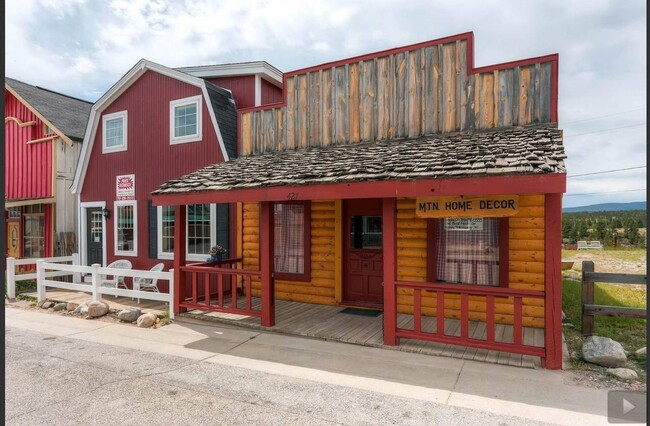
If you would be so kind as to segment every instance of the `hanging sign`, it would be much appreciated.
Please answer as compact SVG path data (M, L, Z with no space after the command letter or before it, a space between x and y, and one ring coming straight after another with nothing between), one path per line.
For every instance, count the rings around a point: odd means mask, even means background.
M121 175L116 177L116 200L135 200L135 174L129 175Z
M420 197L416 198L416 216L423 218L458 217L497 217L512 216L518 213L518 195L495 195L493 196L465 196L443 197Z

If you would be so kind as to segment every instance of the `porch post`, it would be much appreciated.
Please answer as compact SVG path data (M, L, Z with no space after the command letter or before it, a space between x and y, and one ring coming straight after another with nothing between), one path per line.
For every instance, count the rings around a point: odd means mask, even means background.
M175 242L173 268L174 273L173 282L169 284L174 286L173 293L173 315L181 314L180 301L184 299L186 294L185 289L185 276L181 268L185 266L186 262L186 225L185 227L187 210L186 205L180 205L175 207L175 217L174 240ZM186 308L182 308L182 312L186 312Z
M561 226L562 194L558 193L545 194L545 332L545 352L544 367L550 369L561 369L563 361L562 350L562 327L561 323L562 301L561 256Z
M275 312L274 293L273 270L273 214L271 202L261 202L260 205L259 221L260 225L260 259L262 312L261 325L267 327L271 327L275 325Z
M384 316L384 344L388 346L394 346L399 344L399 340L396 336L396 321L397 317L396 290L395 284L396 278L396 198L383 198L382 230L383 264L384 308L383 312Z

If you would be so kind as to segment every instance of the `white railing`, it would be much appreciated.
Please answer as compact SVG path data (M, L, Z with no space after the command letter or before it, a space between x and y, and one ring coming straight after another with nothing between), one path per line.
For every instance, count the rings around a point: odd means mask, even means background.
M29 258L17 259L9 256L6 261L7 263L6 273L7 295L10 300L15 300L16 282L20 281L35 280L37 276L36 272L16 274L16 267L19 266L31 265L36 266L38 260L44 260L50 262L70 262L74 265L80 265L80 259L79 254L75 253L70 256L53 257L40 259L34 258ZM57 277L73 275L73 281L77 282L81 281L81 275L77 273L64 272L60 271L47 272L45 276L46 278Z
M577 250L586 249L603 249L603 244L599 241L577 241Z
M8 295L11 300L15 299L15 281L36 279L37 287L37 297L39 301L46 300L46 287L77 291L91 292L93 301L101 300L101 295L109 295L168 302L170 319L174 319L173 306L174 289L173 270L165 272L158 272L143 270L108 268L95 264L88 266L78 265L78 254L71 256L42 259L7 259L7 277ZM161 293L150 291L135 290L100 286L104 276L117 276L155 279L169 282L169 293ZM36 273L15 275L15 267L21 265L29 265L36 264ZM55 281L47 278L73 275L73 282ZM82 282L81 275L91 275L91 282ZM55 263L70 261L74 264Z

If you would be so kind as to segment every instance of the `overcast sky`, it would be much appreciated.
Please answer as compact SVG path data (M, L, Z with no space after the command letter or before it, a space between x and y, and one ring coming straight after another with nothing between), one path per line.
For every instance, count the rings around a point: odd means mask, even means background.
M646 0L449 0L369 1L341 0L208 0L204 1L88 0L6 0L6 76L95 102L142 57L169 67L265 60L284 72L344 58L471 31L475 38L475 66L483 66L559 52L559 126L563 129L569 179L563 206L568 207L607 202L646 201ZM600 173L620 169L630 170Z

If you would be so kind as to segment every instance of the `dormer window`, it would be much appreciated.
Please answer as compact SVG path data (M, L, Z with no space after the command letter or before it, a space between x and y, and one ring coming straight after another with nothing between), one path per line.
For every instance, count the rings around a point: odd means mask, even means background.
M202 98L200 95L193 97L175 100L170 102L170 144L177 144L200 141L202 138Z
M122 111L103 116L102 125L102 137L103 147L102 152L107 153L123 151L127 151L127 111Z

